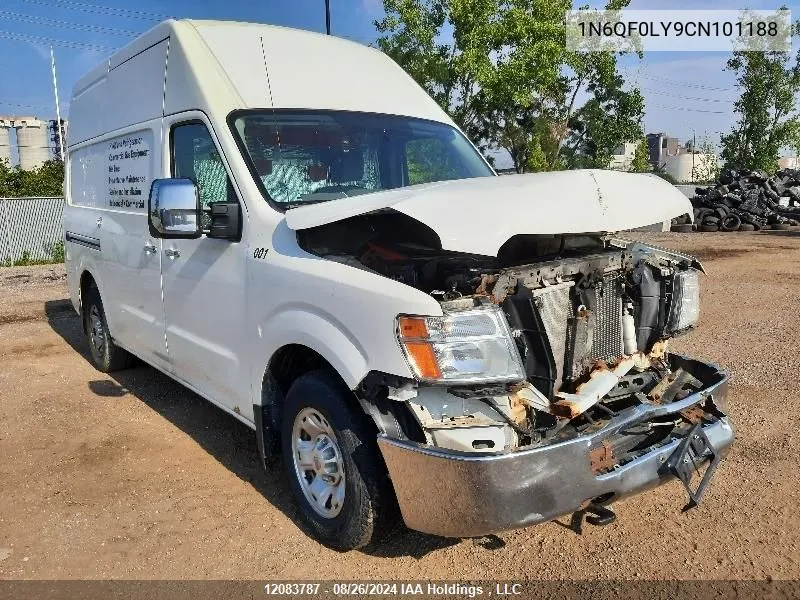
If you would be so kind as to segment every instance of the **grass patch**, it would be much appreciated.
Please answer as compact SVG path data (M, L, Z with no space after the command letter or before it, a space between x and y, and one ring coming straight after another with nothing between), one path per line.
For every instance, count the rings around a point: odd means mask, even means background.
M9 258L5 258L0 264L3 267L41 265L63 263L65 259L65 250L63 240L49 245L45 248L47 256L44 258L32 258L30 251L25 250L20 258L13 260Z

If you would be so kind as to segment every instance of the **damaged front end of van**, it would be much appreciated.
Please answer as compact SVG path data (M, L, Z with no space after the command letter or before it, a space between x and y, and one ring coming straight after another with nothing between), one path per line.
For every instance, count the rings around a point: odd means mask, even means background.
M301 248L313 254L407 284L437 299L442 314L396 314L396 341L412 377L371 371L357 389L358 400L379 426L379 443L406 525L416 530L444 536L465 537L525 526L579 511L594 512L598 524L610 520L607 504L676 478L683 483L690 507L698 503L735 436L727 418L726 393L729 374L715 365L668 351L669 339L691 330L698 323L702 265L691 256L623 239L616 232L663 221L686 212L686 199L670 185L654 177L595 170L445 182L289 210L286 223L296 231Z

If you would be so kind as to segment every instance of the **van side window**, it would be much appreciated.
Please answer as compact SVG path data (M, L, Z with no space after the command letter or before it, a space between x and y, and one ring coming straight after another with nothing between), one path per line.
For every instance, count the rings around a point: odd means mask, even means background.
M210 218L206 211L213 202L239 202L218 151L210 134L203 122L191 122L174 126L171 133L171 166L172 176L176 178L189 178L196 183L203 212L202 225L204 230L210 226Z

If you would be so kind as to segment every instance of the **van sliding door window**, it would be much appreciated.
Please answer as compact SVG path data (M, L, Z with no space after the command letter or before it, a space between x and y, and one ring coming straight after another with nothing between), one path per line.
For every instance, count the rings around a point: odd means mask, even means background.
M172 176L176 178L188 178L194 181L198 188L198 193L203 210L202 226L205 231L210 225L210 217L208 213L211 204L217 202L239 202L215 144L205 124L198 120L174 126L171 132L171 166Z

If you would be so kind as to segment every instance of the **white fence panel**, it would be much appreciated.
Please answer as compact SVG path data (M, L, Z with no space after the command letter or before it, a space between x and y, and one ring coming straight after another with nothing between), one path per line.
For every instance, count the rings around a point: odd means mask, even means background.
M38 197L34 198L0 198L0 261L4 264L15 264L25 259L34 260L47 260L53 257L54 250L63 240L61 221L65 199L61 197Z

